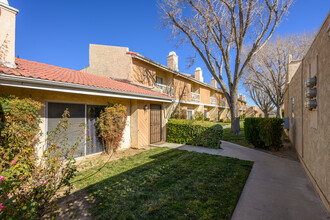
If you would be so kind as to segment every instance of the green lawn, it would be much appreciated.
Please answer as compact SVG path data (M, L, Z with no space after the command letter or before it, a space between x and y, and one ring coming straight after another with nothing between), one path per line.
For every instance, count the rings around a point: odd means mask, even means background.
M219 124L223 126L232 124L229 122L219 122Z
M244 123L242 123L240 124L241 130L241 135L232 135L230 134L231 128L228 128L224 129L223 134L223 136L222 140L226 141L240 145L251 148L255 148L254 147L253 145L248 143L245 139L244 128Z
M232 213L235 207L250 171L253 163L249 161L243 161L237 159L167 148L156 148L130 157L126 157L119 160L108 163L102 170L95 175L82 181L76 182L75 185L78 189L86 189L93 201L93 207L91 211L96 219L230 219ZM97 170L97 168L94 168L80 173L74 179L77 180L89 175Z

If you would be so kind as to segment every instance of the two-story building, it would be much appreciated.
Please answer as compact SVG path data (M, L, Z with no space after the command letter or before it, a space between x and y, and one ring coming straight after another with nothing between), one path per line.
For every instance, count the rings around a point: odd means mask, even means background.
M91 44L90 49L89 66L81 70L82 72L91 73L131 82L137 85L143 86L168 95L173 96L173 103L164 105L167 120L170 117L175 108L180 107L186 114L188 119L192 119L196 111L202 112L213 121L230 118L230 114L229 107L222 89L218 88L216 80L212 78L211 85L204 82L203 73L201 68L196 68L194 75L187 74L179 72L178 63L178 57L175 52L170 52L167 58L167 67L138 53L129 51L127 47L120 47L100 45ZM241 93L238 98L239 102L239 109L242 115L246 110L246 100Z

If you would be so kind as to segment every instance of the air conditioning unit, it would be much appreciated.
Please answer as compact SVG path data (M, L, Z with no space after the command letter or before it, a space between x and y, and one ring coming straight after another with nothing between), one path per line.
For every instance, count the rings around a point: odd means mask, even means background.
M306 98L312 98L316 97L317 93L317 89L315 88L313 89L309 89L307 90L305 96L306 94Z
M315 109L317 106L317 101L315 100L309 100L305 102L305 107L309 109L310 110Z

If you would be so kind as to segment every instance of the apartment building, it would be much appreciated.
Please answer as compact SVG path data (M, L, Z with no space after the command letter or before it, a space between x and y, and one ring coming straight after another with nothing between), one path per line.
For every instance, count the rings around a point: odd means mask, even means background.
M0 46L0 96L5 95L11 95L22 98L31 98L40 102L44 106L39 112L41 121L40 126L42 133L40 140L40 145L37 146L37 151L40 155L46 147L47 134L54 130L60 120L65 109L68 109L70 113L69 123L72 125L69 129L70 136L68 142L73 144L80 135L83 134L83 142L79 146L75 156L82 157L103 152L103 146L98 136L97 129L94 122L99 115L98 109L104 107L109 103L116 104L121 104L126 106L128 116L122 142L120 144L120 149L128 148L132 147L137 148L161 141L164 141L166 137L166 121L164 117L164 111L162 107L165 103L172 103L172 97L150 89L136 85L124 80L117 80L107 77L77 71L27 60L23 59L15 58L15 37L16 31L15 26L16 16L18 10L10 6L7 1L0 1L0 41L6 49L4 56ZM86 124L87 128L82 130L80 124L82 123ZM126 60L119 59L118 63ZM123 69L122 74L127 73Z
M131 82L137 85L149 88L155 90L173 97L173 103L167 104L164 107L166 119L169 119L173 111L179 107L185 112L188 119L192 119L196 111L202 112L213 121L218 121L220 118L225 120L230 118L230 110L224 94L222 90L218 88L216 80L212 78L211 84L204 83L203 73L201 68L196 68L194 74L188 74L179 72L178 57L175 52L170 52L167 58L167 67L138 53L129 51L127 47L120 47L90 44L89 66L81 70L82 72L91 73ZM238 98L239 109L242 115L246 110L246 98L241 93Z

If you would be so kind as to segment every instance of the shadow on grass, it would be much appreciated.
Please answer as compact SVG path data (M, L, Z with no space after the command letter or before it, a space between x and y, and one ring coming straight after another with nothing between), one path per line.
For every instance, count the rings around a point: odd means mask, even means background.
M73 198L83 191L88 193L91 205L91 212L96 219L176 219L184 218L195 219L199 218L210 219L229 219L235 207L250 171L252 166L252 162L239 160L237 159L206 154L166 148L156 148L131 157L123 158L117 161L111 162L95 175L82 181L77 182L75 186L81 190L76 192L71 195ZM89 172L79 173L76 179L80 179L94 171L91 169Z

